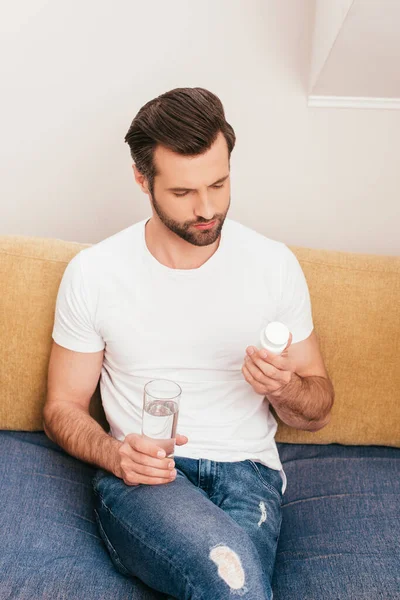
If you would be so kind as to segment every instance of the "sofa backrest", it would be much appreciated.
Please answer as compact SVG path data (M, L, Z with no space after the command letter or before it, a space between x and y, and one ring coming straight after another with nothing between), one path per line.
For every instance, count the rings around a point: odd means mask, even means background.
M34 431L43 430L42 415L47 389L47 372L51 348L56 296L63 273L69 261L82 249L90 245L53 239L19 236L0 236L0 341L2 348L0 355L0 429ZM98 385L90 406L90 414L108 431L108 426L100 400Z
M309 286L315 328L328 372L334 385L336 396L330 424L319 432L309 432L293 429L278 421L277 442L368 444L400 446L400 258L311 249L290 246L300 261ZM29 430L42 430L42 412L46 395L47 373L57 292L65 267L74 255L88 245L52 239L18 236L0 236L0 340L2 347L0 355L0 429ZM108 432L108 425L102 409L98 385L89 410L93 416Z

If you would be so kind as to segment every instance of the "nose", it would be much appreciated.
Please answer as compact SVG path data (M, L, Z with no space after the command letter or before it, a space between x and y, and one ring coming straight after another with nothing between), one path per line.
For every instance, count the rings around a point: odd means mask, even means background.
M204 192L199 194L195 208L195 213L197 217L200 217L206 221L211 221L215 214L215 212L207 193L208 192Z

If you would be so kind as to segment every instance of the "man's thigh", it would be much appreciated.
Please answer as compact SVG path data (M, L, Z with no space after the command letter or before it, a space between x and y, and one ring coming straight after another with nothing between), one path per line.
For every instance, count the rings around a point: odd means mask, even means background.
M242 527L247 533L256 547L269 581L271 581L276 557L276 553L282 520L282 481L279 471L273 470L257 462L247 460L233 463L218 463L219 471L215 487L215 492L210 499Z
M211 502L205 493L187 479L177 466L177 478L173 482L154 486L148 485L128 486L122 480L100 469L92 480L95 494L95 513L100 532L107 546L115 566L123 574L136 576L152 588L176 598L203 598L204 590L209 590L213 598L230 598L231 592L257 600L270 599L270 590L265 585L265 576L257 550L243 528L221 509Z

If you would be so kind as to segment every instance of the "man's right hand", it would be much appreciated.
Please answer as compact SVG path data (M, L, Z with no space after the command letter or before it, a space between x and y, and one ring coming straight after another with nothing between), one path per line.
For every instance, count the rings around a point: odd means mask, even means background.
M118 451L115 474L122 479L128 485L135 485L142 484L155 485L164 484L173 481L176 476L175 463L172 457L169 458L165 456L165 451L153 441L140 435L141 434L131 433L126 436L124 441ZM176 445L180 446L188 443L188 437L178 434L176 436Z

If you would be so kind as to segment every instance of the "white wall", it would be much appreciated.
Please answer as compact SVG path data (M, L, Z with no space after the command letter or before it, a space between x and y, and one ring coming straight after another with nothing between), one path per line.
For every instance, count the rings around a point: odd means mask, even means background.
M310 81L309 86L311 94L316 82L329 56L338 36L354 0L315 0L315 9L312 51L310 62Z
M316 0L316 10L311 69L311 92L313 96L331 96L365 98L392 98L400 107L400 76L399 72L400 52L400 0Z
M195 1L77 0L15 0L6 6L6 19L2 19L0 97L1 168L0 187L0 233L55 237L84 242L98 241L149 215L148 200L134 182L128 146L122 141L133 117L146 101L174 87L203 86L219 95L226 109L226 117L237 133L237 145L232 155L232 216L268 236L288 243L312 247L389 254L399 254L399 172L400 111L313 109L306 107L314 3L303 0L209 0Z

